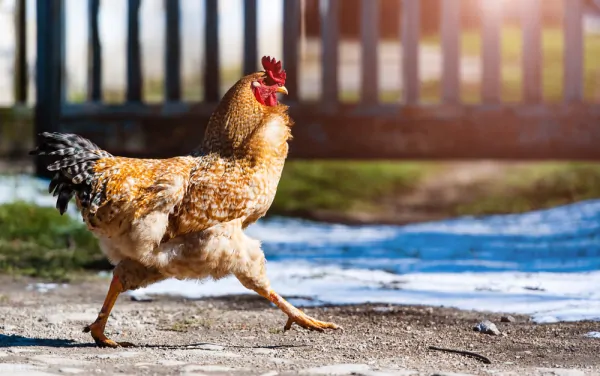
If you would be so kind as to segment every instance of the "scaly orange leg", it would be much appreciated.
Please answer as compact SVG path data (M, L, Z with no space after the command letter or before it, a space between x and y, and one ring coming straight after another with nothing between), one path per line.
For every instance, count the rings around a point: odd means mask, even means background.
M326 329L343 329L343 328L333 323L320 321L313 318L307 315L297 308L288 302L273 290L269 290L268 294L261 291L256 291L261 295L273 303L285 313L288 315L288 320L284 328L284 332L290 329L293 323L295 323L306 329L318 331L322 332Z
M116 342L106 337L104 332L107 321L111 311L120 293L124 291L122 283L119 280L117 276L113 276L110 286L103 305L94 323L84 328L84 332L90 332L94 340L99 347L110 347L114 348L122 346L123 347L131 347L135 345L128 342Z

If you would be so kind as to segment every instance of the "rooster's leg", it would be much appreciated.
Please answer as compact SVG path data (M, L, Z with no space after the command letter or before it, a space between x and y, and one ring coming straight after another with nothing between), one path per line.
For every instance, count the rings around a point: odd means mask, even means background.
M322 332L326 329L343 329L334 323L320 321L307 315L297 308L288 302L273 290L269 290L268 292L256 291L262 296L269 300L273 303L285 313L288 315L288 320L284 328L284 332L290 329L293 323L295 323L306 329L320 331Z
M113 275L111 283L103 305L94 323L84 328L84 332L90 332L97 345L101 347L117 347L121 346L126 347L130 347L134 345L127 342L116 342L106 337L104 333L106 324L111 311L119 295L124 291L123 286L119 279L116 275Z
M90 332L97 345L101 347L130 347L135 346L128 342L116 342L106 337L104 333L106 324L111 311L119 295L125 291L137 289L159 281L166 278L154 268L149 268L133 260L126 259L120 262L115 268L113 272L113 277L103 305L94 323L84 328L84 332Z
M273 303L289 317L283 331L289 330L294 322L305 329L318 331L322 332L326 329L342 329L341 327L333 323L320 321L307 315L303 312L291 304L270 288L270 284L264 273L264 266L255 269L249 268L254 271L261 270L257 273L237 273L238 280L247 288L256 292Z

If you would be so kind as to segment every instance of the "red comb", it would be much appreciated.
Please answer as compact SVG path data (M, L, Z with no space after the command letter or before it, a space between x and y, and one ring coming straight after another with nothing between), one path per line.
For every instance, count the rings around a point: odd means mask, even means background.
M284 85L286 78L286 72L282 69L282 65L280 61L276 61L275 59L268 56L263 56L261 61L264 69L268 76L271 80L278 84Z

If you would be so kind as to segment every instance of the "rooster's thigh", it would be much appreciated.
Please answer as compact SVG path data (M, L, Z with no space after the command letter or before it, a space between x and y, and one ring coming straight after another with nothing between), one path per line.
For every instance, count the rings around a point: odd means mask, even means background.
M113 275L118 278L122 285L123 291L134 290L145 287L149 285L160 281L167 278L157 269L153 267L147 267L136 261L129 259L125 259L120 261L113 271Z
M180 236L160 245L154 252L154 257L157 267L163 274L180 279L200 279L209 278L218 279L231 275L252 277L257 280L265 280L265 258L259 241L248 237L242 230L242 220L236 220L219 224L205 230Z

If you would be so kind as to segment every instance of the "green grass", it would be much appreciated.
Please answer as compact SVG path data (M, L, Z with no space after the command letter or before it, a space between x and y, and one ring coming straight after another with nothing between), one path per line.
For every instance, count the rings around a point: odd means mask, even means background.
M271 209L270 214L300 214L317 210L334 210L342 213L352 210L376 210L376 204L382 197L405 193L413 188L423 176L435 172L436 168L433 164L421 163L333 161L332 161L288 161L285 167L275 200Z
M0 205L0 272L47 278L55 280L66 280L74 273L87 269L106 269L110 267L99 249L97 241L81 222L73 219L65 215L61 216L55 208L38 206L22 202L13 203Z
M584 200L600 198L600 164L590 163L567 163L545 162L510 168L502 179L492 183L490 187L485 190L485 195L468 204L460 205L453 210L453 215L477 215L523 213L533 210L544 209L572 203Z

